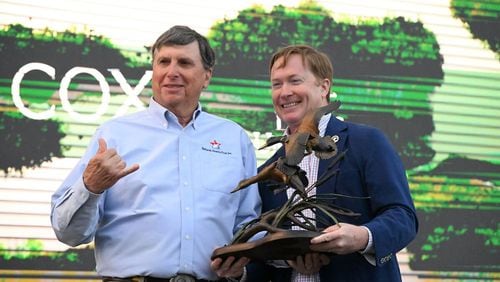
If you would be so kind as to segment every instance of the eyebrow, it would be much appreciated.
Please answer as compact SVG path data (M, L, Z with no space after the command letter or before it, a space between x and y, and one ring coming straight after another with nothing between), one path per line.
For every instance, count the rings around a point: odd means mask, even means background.
M188 57L182 56L184 57L180 57L179 56L178 61L184 61L195 62L195 60L193 58L189 57Z
M195 59L192 58L187 56L182 56L180 57L179 57L174 58L178 61L184 61L195 62ZM171 56L164 55L160 55L155 59L168 59L172 60L173 57Z

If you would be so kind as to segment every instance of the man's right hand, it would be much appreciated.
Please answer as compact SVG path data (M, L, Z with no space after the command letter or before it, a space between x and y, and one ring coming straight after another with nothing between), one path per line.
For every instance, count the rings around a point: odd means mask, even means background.
M330 263L330 258L324 254L316 253L309 253L302 256L298 256L295 261L291 260L287 260L287 263L296 271L302 274L311 275L319 272L322 266L326 265Z
M103 138L98 139L99 147L97 153L90 160L83 174L83 180L86 187L90 192L98 194L111 187L121 178L139 169L139 165L135 164L127 168L126 164L118 154L115 149L108 149L106 142Z

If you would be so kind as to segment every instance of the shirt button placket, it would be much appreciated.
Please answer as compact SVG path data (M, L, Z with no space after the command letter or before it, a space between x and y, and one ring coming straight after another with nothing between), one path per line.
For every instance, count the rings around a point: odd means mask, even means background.
M181 213L182 218L181 231L182 237L180 255L180 265L186 268L185 271L189 270L188 267L192 265L193 259L192 255L194 252L194 242L193 238L194 232L194 226L193 226L195 219L193 218L194 214L192 211L194 195L193 193L192 184L190 180L192 175L193 164L190 153L190 145L191 139L183 133L179 137L179 175L180 185L179 190L181 210L185 212Z

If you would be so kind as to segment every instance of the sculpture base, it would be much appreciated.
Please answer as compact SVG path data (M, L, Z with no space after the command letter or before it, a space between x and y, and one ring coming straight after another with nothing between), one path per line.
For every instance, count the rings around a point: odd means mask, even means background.
M242 243L238 243L222 247L215 250L212 255L212 260L219 257L223 259L232 256L237 258L246 257L252 260L258 260L262 261L271 260L295 260L297 256L298 256L313 252L309 249L311 239L321 234L320 232L309 231L305 230L286 230L273 233L269 233L262 238L254 241Z

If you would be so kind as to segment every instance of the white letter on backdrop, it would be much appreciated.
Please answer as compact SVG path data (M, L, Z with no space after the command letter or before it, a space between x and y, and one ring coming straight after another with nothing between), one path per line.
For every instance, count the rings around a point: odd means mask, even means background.
M140 109L144 109L144 104L138 97L142 91L152 78L152 71L146 71L138 83L133 89L128 83L119 69L108 69L128 97L128 98L116 112L115 116L119 116L126 113L130 105L133 105Z
M33 62L22 66L14 76L12 82L11 88L11 92L14 104L19 110L23 115L29 118L37 120L41 120L48 119L54 115L55 111L55 106L51 105L49 110L43 112L37 113L30 110L26 108L21 98L20 92L20 88L21 82L25 74L33 70L40 70L46 73L53 79L55 79L55 70L52 66L42 63Z
M90 122L95 121L102 115L106 112L110 99L110 92L109 85L106 81L105 77L97 70L92 68L80 67L74 67L67 72L64 77L61 81L59 93L63 109L68 112L70 116L79 121L86 122ZM92 114L85 115L74 111L69 101L68 94L68 88L70 84L72 78L81 73L86 73L91 75L96 78L99 83L102 93L102 100L100 105L96 113Z

